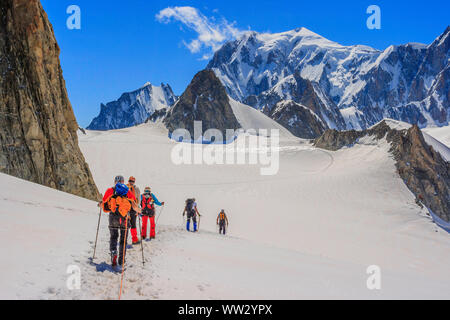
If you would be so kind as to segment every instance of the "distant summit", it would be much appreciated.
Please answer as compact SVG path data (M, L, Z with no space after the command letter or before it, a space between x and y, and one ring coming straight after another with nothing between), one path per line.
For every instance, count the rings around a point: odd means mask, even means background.
M167 108L174 104L177 98L168 84L163 84L159 87L153 85L148 82L142 87L135 91L123 94L118 100L101 105L100 115L95 118L87 128L91 130L108 130L124 128L144 123L156 111Z
M232 98L259 109L272 110L280 101L289 100L299 103L314 111L314 105L322 104L321 110L315 114L330 128L342 129L365 129L385 118L392 118L425 127L431 125L448 125L450 118L450 98L448 94L450 90L450 27L447 27L444 33L429 45L413 43L389 47L383 52L364 45L344 46L329 40L305 28L274 34L267 33L247 32L236 40L225 43L215 54L207 67L215 72ZM306 104L301 83L310 83L318 99L312 99Z

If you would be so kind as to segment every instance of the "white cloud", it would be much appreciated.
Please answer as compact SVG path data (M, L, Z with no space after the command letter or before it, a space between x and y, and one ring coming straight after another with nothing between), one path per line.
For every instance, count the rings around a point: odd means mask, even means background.
M197 8L187 7L169 7L162 10L155 16L157 20L162 23L168 23L172 21L177 21L181 23L198 34L198 37L188 42L184 41L185 46L193 53L198 53L203 49L214 51L218 50L225 41L234 39L243 33L235 27L235 23L231 23L223 18L220 23L213 17L207 17L201 13ZM206 59L211 54L204 54L202 59Z

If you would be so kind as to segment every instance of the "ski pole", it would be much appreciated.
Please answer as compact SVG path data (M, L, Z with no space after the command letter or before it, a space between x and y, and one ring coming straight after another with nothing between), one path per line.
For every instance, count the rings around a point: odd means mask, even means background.
M141 244L142 260L143 266L145 265L145 261L144 254L143 245L142 232L141 221L141 217L139 214L139 226L141 237Z
M94 247L94 251L92 259L93 261L95 258L96 248L98 239L99 229L101 217L102 209L102 207L100 207L98 222L97 230L96 234L96 238Z
M128 234L128 216L125 222L125 229L124 244L123 249L122 266L122 270L120 287L119 296L119 301L121 298L122 290L123 286L123 282L125 266L124 267L125 258L126 246Z
M164 210L165 206L163 205L158 216L156 222L156 226L158 224L159 218Z

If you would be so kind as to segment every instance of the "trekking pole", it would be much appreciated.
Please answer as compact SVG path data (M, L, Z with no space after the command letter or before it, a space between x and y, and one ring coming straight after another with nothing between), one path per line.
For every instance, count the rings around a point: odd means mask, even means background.
M100 222L101 219L102 207L100 207L98 222L97 230L96 234L96 238L95 242L93 255L92 260L92 262L95 258L96 249L98 238Z
M125 228L124 245L123 249L122 266L121 283L120 282L119 300L121 299L122 290L123 286L123 282L125 266L124 267L125 258L126 246L128 234L128 216L125 223Z
M159 219L161 215L164 210L165 206L163 205L158 216L156 222L156 226L158 223Z
M139 226L141 237L141 246L142 258L143 268L145 265L145 261L144 254L143 245L142 232L141 221L141 217L139 214Z

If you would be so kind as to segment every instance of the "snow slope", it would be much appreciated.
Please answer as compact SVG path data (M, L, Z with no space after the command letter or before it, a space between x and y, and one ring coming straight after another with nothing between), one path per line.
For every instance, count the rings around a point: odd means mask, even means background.
M2 244L0 283L0 299L36 299L50 297L63 287L67 278L66 270L69 265L84 263L81 259L83 252L90 251L90 242L95 234L95 221L96 203L36 184L15 178L4 174L0 174L1 187L0 192L0 215L2 222L0 226L0 240Z
M270 132L273 128L279 130L280 136L293 138L293 135L285 128L272 119L267 116L260 111L247 105L241 103L229 97L230 104L233 111L239 123L244 130L248 130L252 129L256 130L261 129L266 129L268 134L270 135Z
M296 138L282 138L280 148L280 172L273 176L260 176L259 165L174 165L169 158L175 144L167 138L167 130L157 125L147 124L132 128L105 132L87 131L86 135L80 134L80 145L101 192L110 186L115 174L134 175L141 189L149 184L161 201L166 201L166 207L160 216L157 240L145 244L146 265L142 268L140 247L129 250L123 299L223 299L376 298L449 298L450 288L450 237L446 232L436 227L414 203L414 198L395 172L394 162L387 152L388 147L385 142L362 141L352 148L331 152L316 149ZM107 215L102 216L97 258L91 263L98 213L95 203L24 181L0 174L0 214L2 221L0 239L3 246L0 298L77 299L117 299L120 277L109 269ZM182 212L184 199L196 196L202 215L200 234L183 232ZM382 288L379 292L366 289L367 266L376 264L382 268ZM72 264L81 267L81 290L70 291L66 288L67 266ZM230 219L230 234L226 238L217 234L215 220L218 210L226 209ZM227 150L247 138L241 135L235 143L226 146ZM216 149L224 146L208 146Z
M450 148L450 126L443 126L445 127L440 127L426 128L422 130L428 134L441 142Z
M202 231L215 232L215 217L220 209L225 208L230 215L232 240L247 243L242 250L249 250L248 255L258 263L261 257L251 254L260 250L270 256L288 252L294 260L287 265L299 272L295 279L304 279L304 269L316 265L308 259L325 259L333 266L324 273L308 273L308 278L327 279L333 289L327 290L317 283L317 297L374 297L363 284L336 284L333 279L358 279L365 276L365 267L376 263L396 280L407 282L411 279L422 279L424 287L411 285L402 287L389 283L392 290L380 291L380 297L447 297L450 291L441 289L450 287L450 277L447 272L450 262L447 254L450 244L448 234L436 227L414 203L414 198L395 172L394 162L388 154L387 144L371 142L333 153L317 150L297 139L283 139L280 148L280 171L276 176L262 177L259 173L259 166L245 165L173 165L169 155L175 144L168 141L166 129L148 124L134 128L103 133L92 132L80 137L80 144L100 189L110 186L112 177L117 174L135 175L141 188L149 184L160 199L166 201L167 205L160 221L163 225L173 228L182 226L181 214L184 199L195 196L204 215L201 225ZM167 245L177 247L165 250L155 260L164 265L171 263L170 254L177 260L188 261L202 270L215 270L210 254L218 249L235 251L227 239L219 244L196 238L199 243L193 249L177 237L192 239L191 234L170 234L175 242ZM223 286L232 286L232 293L215 284L212 289L202 285L204 291L199 290L199 297L312 297L314 290L306 292L300 284L292 283L289 292L275 294L276 290L258 290L261 279L254 274L251 289L242 288L242 295L237 294L245 278L236 276L235 282L224 281ZM176 289L188 282L196 283L195 276L191 275L184 278L186 263L179 274L174 268L171 282L160 280L168 289L160 297L176 296ZM230 276L242 272L240 262L225 255L220 261L237 264L229 272ZM134 157L118 157L114 151L119 147ZM428 281L439 283L437 290L426 291ZM275 258L273 268L283 270L280 260ZM284 283L283 272L279 272L278 283ZM335 268L342 263L347 266L338 272ZM302 263L295 263L295 257L299 257ZM222 290L222 295L215 295L216 290ZM273 284L280 292L284 289Z

